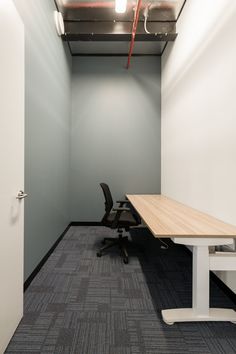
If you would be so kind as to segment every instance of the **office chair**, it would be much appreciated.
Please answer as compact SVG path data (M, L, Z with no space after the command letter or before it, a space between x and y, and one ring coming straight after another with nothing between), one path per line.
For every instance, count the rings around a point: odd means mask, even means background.
M137 226L141 223L141 219L127 199L118 201L119 207L113 209L113 201L111 193L108 185L104 183L100 183L105 199L105 213L102 219L101 223L102 225L112 229L117 229L118 234L118 238L104 238L103 244L107 244L97 252L97 256L101 257L103 252L109 248L117 245L120 249L122 253L123 261L126 265L129 261L128 254L126 246L128 242L128 236L123 236L123 231L129 231L130 227ZM128 204L130 207L123 207ZM108 244L105 243L108 242Z

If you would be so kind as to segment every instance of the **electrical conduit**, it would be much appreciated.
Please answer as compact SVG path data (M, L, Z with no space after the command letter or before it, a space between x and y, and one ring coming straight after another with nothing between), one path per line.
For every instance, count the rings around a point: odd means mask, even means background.
M139 16L140 10L142 4L142 0L138 0L138 2L135 13L134 18L132 29L132 36L131 40L129 53L127 63L127 69L129 69L130 65L131 58L134 46L134 44L137 28Z

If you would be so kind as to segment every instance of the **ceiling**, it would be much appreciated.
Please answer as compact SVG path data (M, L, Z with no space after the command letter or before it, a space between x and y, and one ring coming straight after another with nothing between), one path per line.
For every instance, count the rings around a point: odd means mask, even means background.
M115 12L115 0L55 0L58 9L63 15L65 27L65 35L62 36L63 40L67 41L70 47L72 55L127 55L131 38L132 29L134 17L134 10L136 6L136 1L130 0L127 1L127 11L123 14L119 14ZM181 12L186 0L143 0L140 11L133 54L136 55L161 55L168 41L174 41L177 35L176 30L176 22ZM144 27L144 11L148 7L148 15L146 25L146 29L149 33L146 32Z

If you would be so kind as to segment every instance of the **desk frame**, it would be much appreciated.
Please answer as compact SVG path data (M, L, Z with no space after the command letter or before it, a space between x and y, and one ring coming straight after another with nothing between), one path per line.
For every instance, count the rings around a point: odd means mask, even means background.
M193 247L193 267L192 304L192 308L182 308L162 310L162 316L165 323L171 325L177 322L214 321L229 321L236 324L236 313L233 309L213 308L209 308L209 274L210 270L220 270L218 267L224 263L224 270L236 270L236 252L234 257L224 256L223 262L213 258L209 251L209 246L227 245L232 244L236 234L236 228L220 221L210 216L160 195L127 195L128 198L155 237L170 237L174 243Z
M213 308L209 308L209 279L210 263L209 246L213 246L231 244L233 243L233 239L225 238L220 239L208 238L203 239L195 238L174 238L171 240L175 243L187 246L193 246L193 275L192 290L192 308L186 308L162 310L162 316L165 323L172 326L175 322L216 321L229 321L236 324L236 313L233 309Z

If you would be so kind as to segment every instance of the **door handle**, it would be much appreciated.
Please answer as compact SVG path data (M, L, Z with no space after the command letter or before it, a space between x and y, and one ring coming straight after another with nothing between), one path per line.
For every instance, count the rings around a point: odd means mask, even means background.
M21 192L20 190L16 198L17 199L18 199L20 200L25 198L29 195L25 193L24 193L21 189Z

